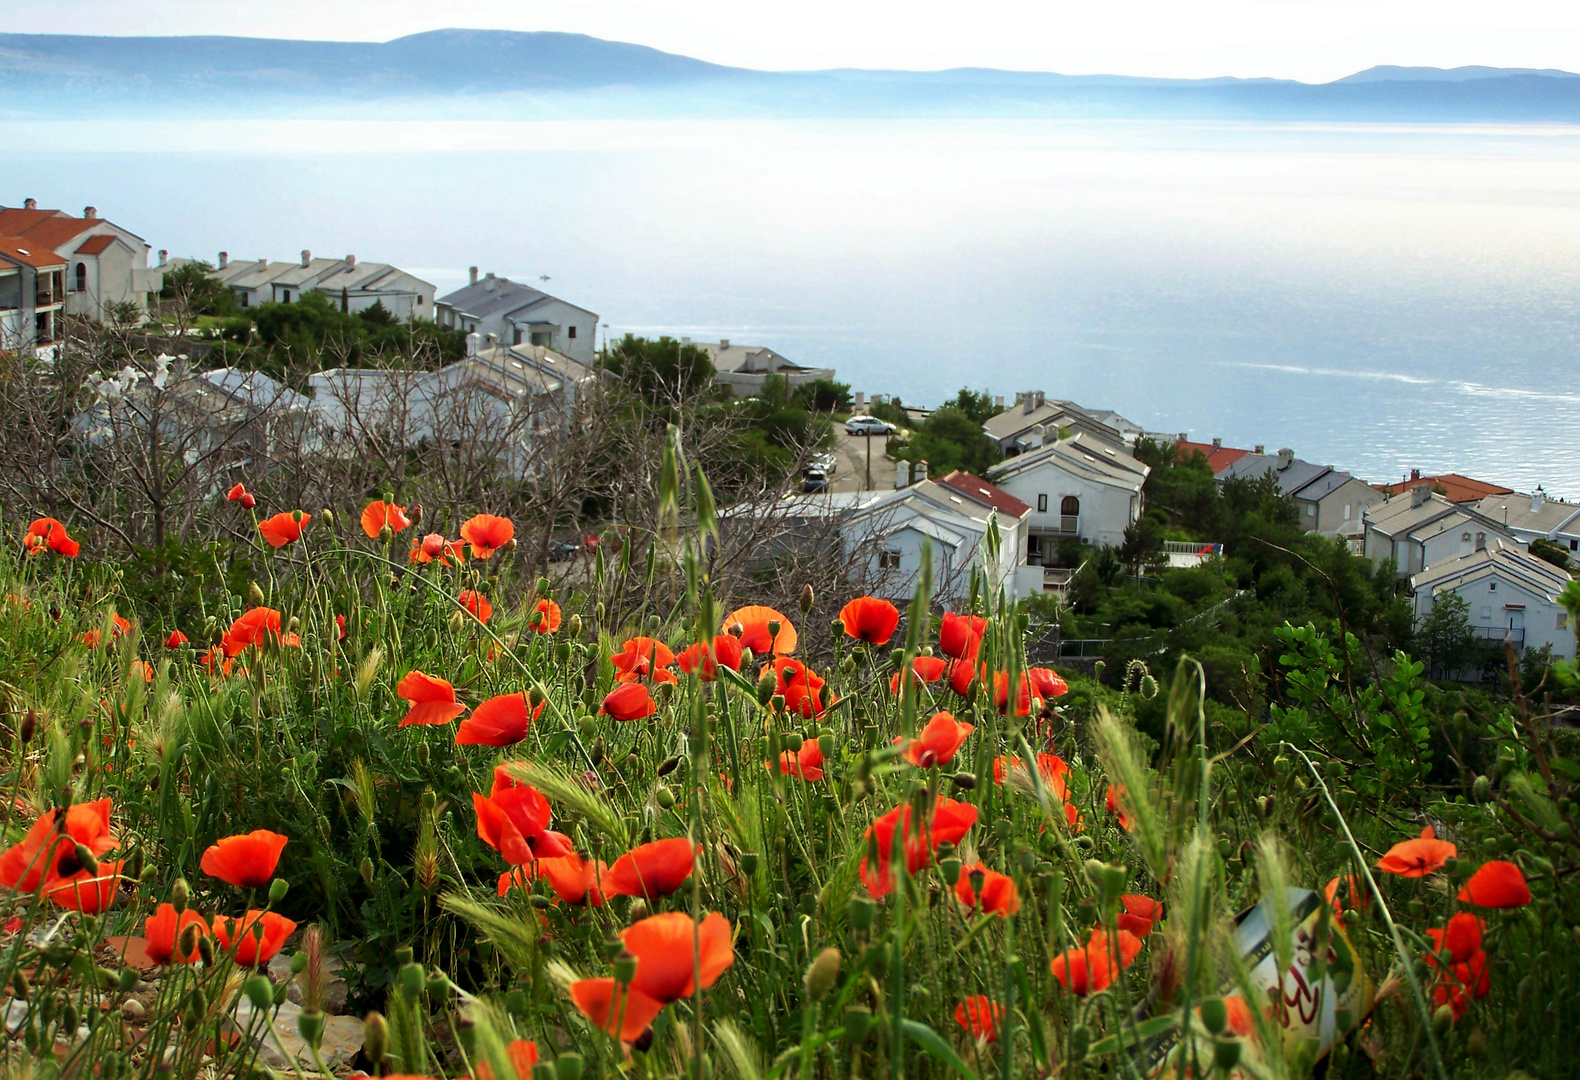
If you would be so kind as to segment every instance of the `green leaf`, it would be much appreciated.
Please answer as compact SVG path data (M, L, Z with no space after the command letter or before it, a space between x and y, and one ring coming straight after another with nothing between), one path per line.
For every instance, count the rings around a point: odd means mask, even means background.
M1092 1044L1087 1056L1100 1056L1112 1053L1121 1046L1121 1038L1124 1045L1132 1045L1150 1040L1177 1027L1179 1020L1178 1014L1156 1017L1142 1022L1113 1035L1108 1036Z
M930 1056L953 1069L956 1073L970 1080L978 1080L977 1075L931 1027L913 1020L901 1019L901 1026L907 1037L923 1048Z

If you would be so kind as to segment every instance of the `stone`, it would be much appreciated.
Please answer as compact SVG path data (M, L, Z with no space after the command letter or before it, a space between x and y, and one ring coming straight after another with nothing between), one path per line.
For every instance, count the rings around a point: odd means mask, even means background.
M121 1012L123 1017L127 1022L137 1023L144 1019L146 1012L145 1007L136 998L130 998L122 1003Z
M334 1015L343 1013L347 1004L349 990L346 980L341 976L342 962L334 956L327 956L324 961L325 972L327 977L325 981L323 1011L327 1014ZM290 981L287 993L287 1001L297 1005L303 1004L304 992L302 978L291 974L291 957L282 951L271 960L268 966L269 975L274 982Z
M287 1001L280 1006L274 1020L279 1039L266 1027L262 1033L259 1059L264 1064L277 1069L314 1064L311 1050L299 1034L298 1022L302 1009ZM319 1052L325 1066L332 1068L349 1062L363 1046L363 1024L359 1019L343 1016L326 1016ZM244 1031L252 1021L251 1003L243 997L238 1003L235 1012L235 1025Z

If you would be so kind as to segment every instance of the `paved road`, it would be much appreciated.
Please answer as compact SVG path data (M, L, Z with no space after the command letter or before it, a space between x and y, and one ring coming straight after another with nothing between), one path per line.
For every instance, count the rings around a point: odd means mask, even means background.
M841 426L836 426L836 442L835 453L837 464L831 487L833 491L840 492L865 490L868 436L849 436ZM894 480L894 464L886 455L887 436L872 435L870 439L871 449L872 488L876 490L892 489Z

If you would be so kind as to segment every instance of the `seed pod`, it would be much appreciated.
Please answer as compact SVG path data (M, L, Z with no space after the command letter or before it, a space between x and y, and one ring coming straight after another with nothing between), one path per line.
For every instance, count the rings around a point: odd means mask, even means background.
M655 799L660 808L667 810L672 809L675 805L676 800L673 793L667 786L659 785L655 792Z
M1226 1073L1235 1068L1240 1060L1242 1047L1240 1041L1236 1039L1217 1040L1214 1045L1214 1060L1217 1067L1222 1073Z
M964 790L974 790L977 784L977 779L975 775L969 772L963 771L952 776L951 781L955 786Z
M962 870L962 864L960 858L950 857L940 861L940 870L947 885L952 888L958 883ZM980 880L974 891L980 893Z
M370 856L364 856L359 865L359 873L365 884L371 885L374 877L375 868Z
M805 584L800 594L799 601L800 609L804 615L809 613L815 602L815 595L811 584ZM777 633L773 636L777 637Z
M838 949L828 946L820 952L808 967L804 975L804 985L810 1001L815 1001L826 995L833 987L837 981L841 964L841 955Z
M1079 1062L1086 1058L1090 1046L1091 1036L1090 1029L1084 1024L1076 1024L1069 1031L1069 1052L1072 1060Z
M183 914L188 907L190 896L190 887L184 878L179 877L172 888L171 897L171 903L177 915Z
M758 867L759 861L759 856L757 852L743 852L738 862L741 872L748 876L754 875ZM1580 930L1577 930L1577 939L1580 939Z
M859 930L865 930L872 925L877 905L868 897L853 897L849 902L847 908L848 915L852 926Z
M844 1016L844 1031L846 1039L851 1045L859 1046L865 1043L871 1027L872 1019L871 1011L864 1007L857 1006L846 1009Z
M376 1069L384 1063L388 1045L389 1031L387 1021L378 1011L370 1011L366 1016L364 1022L364 1035L363 1052Z
M637 965L637 958L633 955L622 951L621 955L617 956L613 965L614 976L617 983L624 985L629 984L634 977Z
M555 1062L555 1071L557 1080L581 1080L584 1065L583 1058L579 1054L572 1052L560 1054Z
M1204 1025L1210 1034L1216 1035L1222 1032L1227 1022L1227 1010L1225 1002L1219 997L1212 997L1203 1001L1200 1007L1200 1015Z
M261 1012L267 1010L272 1007L274 999L274 988L267 977L260 974L248 978L243 985L243 991L254 1009Z
M298 1031L304 1041L315 1049L321 1045L325 1023L324 1014L316 1010L303 1010L298 1016Z

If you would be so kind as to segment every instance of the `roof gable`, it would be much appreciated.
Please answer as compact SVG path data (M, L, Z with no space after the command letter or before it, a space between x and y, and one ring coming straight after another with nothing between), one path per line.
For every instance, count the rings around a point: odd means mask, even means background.
M1016 519L1022 518L1031 512L1031 506L995 485L972 474L959 470L955 470L937 481L973 501Z

